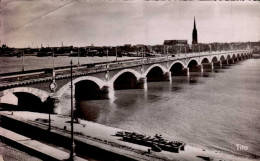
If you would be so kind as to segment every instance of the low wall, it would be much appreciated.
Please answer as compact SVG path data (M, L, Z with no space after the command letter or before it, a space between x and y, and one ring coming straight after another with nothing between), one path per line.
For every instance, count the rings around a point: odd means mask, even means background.
M18 133L36 140L42 141L47 143L48 144L52 144L58 146L63 147L66 149L70 149L71 145L71 141L69 132L68 131L64 132L53 129L50 133L47 129L47 127L41 127L37 125L33 125L33 124L22 120L18 120L2 115L1 116L1 125L2 127ZM107 160L109 157L109 160L121 160L126 161L131 160L135 160L137 159L115 153L116 152L105 149L92 145L86 143L78 139L79 136L80 138L80 134L75 134L74 138L75 140L74 141L76 146L75 150L77 155L86 157L87 158L92 158L96 160ZM38 154L34 153L36 154L34 155L40 155ZM42 157L44 156L39 156Z

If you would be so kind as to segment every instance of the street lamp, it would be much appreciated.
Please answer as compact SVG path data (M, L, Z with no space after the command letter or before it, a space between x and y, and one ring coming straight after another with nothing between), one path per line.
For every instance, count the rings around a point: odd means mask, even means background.
M24 49L23 52L22 61L23 65L22 68L22 72L23 72L25 68L24 65Z
M52 81L49 86L49 90L50 89L52 94L56 93L55 92L55 88L56 90L57 84L55 82L55 75L54 66L53 64L52 77ZM51 107L50 104L48 108L50 109L48 109L49 115L49 122L48 131L52 130L51 129ZM53 101L55 101L54 99Z
M116 62L117 60L117 45L116 47Z
M52 61L53 73L54 71L54 48L52 51Z
M107 56L107 63L105 64L107 64L106 68L108 69L108 47L106 52Z
M80 66L79 55L79 53L80 51L78 47L78 66Z
M169 58L168 57L168 46L166 46L166 48L167 60L167 62Z
M144 63L144 47L142 47L142 63Z
M52 75L54 75L52 81L49 86L50 89L52 94L56 93L55 92L55 88L56 90L57 84L55 82L55 74ZM49 115L49 120L48 131L52 130L51 129L51 107L50 104L48 108L50 109L48 109ZM53 101L55 101L54 99Z
M73 90L72 75L72 59L70 63L71 67L71 143L70 156L69 160L73 161L74 160L76 156L75 151L74 135L74 129L73 125L74 127L73 122L74 118L73 111Z
M164 56L165 54L165 45L163 46L164 48L163 47L164 50Z

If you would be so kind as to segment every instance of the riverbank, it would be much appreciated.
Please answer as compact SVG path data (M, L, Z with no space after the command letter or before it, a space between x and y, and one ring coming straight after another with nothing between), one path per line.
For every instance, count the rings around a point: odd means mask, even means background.
M112 154L111 156L116 153L117 154L124 157L129 158L129 160L195 160L225 160L248 161L252 161L252 159L243 158L224 153L220 151L206 149L189 145L190 144L186 145L185 150L178 153L173 153L165 151L159 152L152 152L150 155L148 152L148 147L130 143L122 141L119 137L114 136L116 132L123 130L87 121L81 120L79 124L75 124L74 127L76 146L82 146L76 143L78 142L76 141L96 147L102 151L106 151ZM42 114L30 112L1 112L2 117L6 117L12 119L41 128L45 129L47 132L48 126L48 114ZM70 118L59 115L51 115L51 122L52 128L51 132L56 134L65 136L70 137L70 124L69 122Z
M29 153L27 154L31 154L35 157L41 158L42 160L55 161L61 161L66 160L68 159L70 155L68 152L61 150L56 147L51 146L35 140L31 138L24 136L14 132L1 127L0 128L0 134L1 140L6 143L13 146L14 147L20 147L18 148L25 151ZM77 161L88 161L78 157L77 157ZM9 153L2 149L3 153ZM27 159L24 157L22 157L22 159ZM7 156L7 154L4 154L4 156ZM8 160L10 159L6 159L6 161ZM17 158L16 155L15 158Z
M14 146L10 146L2 141L1 143L0 141L0 160L3 161L11 161L15 160L24 161L41 161L43 160L39 158L31 155L25 152L13 147Z

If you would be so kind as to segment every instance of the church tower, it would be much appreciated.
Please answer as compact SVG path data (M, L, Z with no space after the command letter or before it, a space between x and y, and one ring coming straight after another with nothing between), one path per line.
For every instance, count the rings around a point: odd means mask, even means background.
M192 44L198 44L197 31L196 27L195 16L194 18L194 26L192 34Z

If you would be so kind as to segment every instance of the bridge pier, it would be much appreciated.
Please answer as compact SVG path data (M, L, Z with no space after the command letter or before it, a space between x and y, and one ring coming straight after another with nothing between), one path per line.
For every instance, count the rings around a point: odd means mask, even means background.
M147 80L144 76L143 78L139 78L136 83L135 88L138 89L146 89L147 87Z
M169 70L167 73L166 71L163 75L163 80L161 81L171 81L171 72Z
M189 68L188 66L187 68L183 68L182 71L183 75L188 76L190 75Z
M204 63L206 64L201 64L201 72L213 70L214 68L214 64L212 63Z
M148 75L146 76L147 82L153 82L166 81L170 81L171 79L171 72L169 71L167 72L162 73L155 75L150 76L152 75Z
M229 65L229 61L228 60L224 60L223 62L222 60L222 65L227 65L228 66Z
M176 71L172 70L173 71L169 71L170 75L173 76L187 76L188 74L187 75L188 70L187 72L188 68L183 68L181 69L180 69ZM171 78L171 77L170 76L170 78Z
M189 72L201 72L203 68L202 65L203 67L202 63L201 65L196 65L189 68Z
M49 96L44 103L48 106L46 107L50 109L49 110L50 113L61 114L61 112L60 99L57 97L53 95L51 96Z
M138 79L131 79L127 81L129 82L118 82L114 83L114 88L115 90L128 89L146 89L147 87L147 81L146 77L142 77Z
M235 64L234 59L227 60L229 61L229 64L234 64L234 62Z
M213 68L222 68L222 61L221 60L217 62L214 62L213 64Z
M98 87L92 88L88 86L87 87L81 84L82 85L76 85L75 92L75 97L76 101L89 100L95 100L106 99L110 98L110 94L109 94L112 89L110 86L106 85L100 88Z

